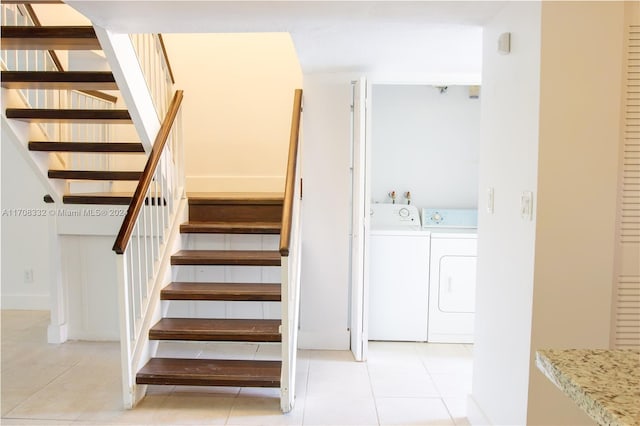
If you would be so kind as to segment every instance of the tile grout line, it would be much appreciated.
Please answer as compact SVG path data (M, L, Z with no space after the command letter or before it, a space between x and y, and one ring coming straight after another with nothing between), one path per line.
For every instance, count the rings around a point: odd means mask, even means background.
M445 398L442 394L440 388L433 378L432 374L427 365L425 361L425 357L421 356L420 359L423 366L433 385L437 391L439 396L438 400L439 399L445 408L450 418L452 424L455 425L455 421L451 412L449 408L444 399Z
M62 376L80 364L80 361L76 361L73 365L70 366L55 377L50 380L36 391L28 396L15 406L8 412L1 418L14 418L10 417L11 413L30 400ZM42 421L50 421L48 420L57 421L54 419L45 419ZM70 419L69 421L74 421L78 418L74 419ZM67 419L61 419L61 421L67 421ZM80 417L80 415L77 416Z
M367 360L364 361L367 371L367 375L369 380L369 384L375 411L376 413L376 418L378 426L382 425L381 424L377 401L373 386L371 375L369 368L369 364Z
M303 409L301 424L301 426L305 425L305 418L307 407L307 400L309 392L308 390L309 388L310 377L310 373L312 362L310 358L308 361L307 374L305 386L304 402Z

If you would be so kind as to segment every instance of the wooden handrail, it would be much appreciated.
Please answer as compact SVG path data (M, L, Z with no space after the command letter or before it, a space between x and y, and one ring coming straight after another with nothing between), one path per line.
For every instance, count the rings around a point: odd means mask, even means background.
M5 4L54 4L63 3L63 1L61 0L2 0L0 3Z
M145 201L146 194L150 186L162 153L183 99L183 91L178 89L175 93L164 120L155 139L151 153L148 159L128 210L114 244L113 249L117 254L123 254L125 250L135 226L136 219Z
M29 16L36 27L41 27L42 25L32 5L33 4L65 4L60 0L38 0L26 1L22 0L12 1L8 1L2 0L2 3L9 4L22 4L29 15ZM110 94L101 91L93 90L79 90L77 91L103 100L115 104L118 98ZM64 72L64 68L59 58L54 50L47 50L58 72L59 71Z
M174 76L169 59L165 44L163 39L162 34L158 34L158 36L165 61L172 84L175 84L175 80Z
M86 95L94 97L111 103L116 103L118 98L117 97L101 91L93 90L79 90L77 91Z
M296 179L297 177L297 161L299 142L299 136L302 106L302 89L296 89L294 99L291 126L289 149L286 177L283 207L280 242L279 249L281 256L288 256L290 247L292 221L293 219L293 209Z

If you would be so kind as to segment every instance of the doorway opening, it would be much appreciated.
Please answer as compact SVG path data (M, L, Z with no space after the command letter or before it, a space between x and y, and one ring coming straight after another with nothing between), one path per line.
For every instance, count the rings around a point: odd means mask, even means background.
M353 180L352 285L351 302L352 350L357 360L367 360L368 340L456 343L472 342L473 313L475 302L475 258L478 191L478 162L480 131L480 117L479 86L466 84L392 84L354 82L353 143ZM445 234L430 227L440 228L441 222L458 229ZM393 223L384 221L382 214L396 215ZM364 87L365 96L358 99L359 87ZM433 243L437 250L430 250Z

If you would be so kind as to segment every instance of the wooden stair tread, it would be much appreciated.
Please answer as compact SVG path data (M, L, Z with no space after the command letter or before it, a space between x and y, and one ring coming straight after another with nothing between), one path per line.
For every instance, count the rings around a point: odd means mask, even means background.
M163 318L149 330L149 338L153 340L179 340L212 341L240 341L263 342L281 342L281 336L279 329L281 320L247 319L212 319L190 318Z
M103 205L130 205L133 196L127 196L110 193L92 193L88 194L67 194L63 196L63 204L80 204Z
M281 285L266 283L261 284L245 283L216 283L176 282L172 282L161 291L161 300L213 300L236 301L281 301Z
M95 71L49 71L45 72L41 71L2 71L1 76L2 87L13 89L50 89L73 90L118 90L115 79L111 72Z
M171 265L233 265L256 266L281 266L281 257L279 251L245 250L180 250L171 257Z
M236 204L259 204L270 205L272 204L279 205L283 204L284 197L282 193L272 192L208 192L189 192L187 195L190 205L213 205Z
M77 170L48 170L48 177L54 179L86 180L129 181L139 181L139 180L143 172L135 171L99 171Z
M282 218L283 200L282 194L278 193L189 193L188 197L189 203L189 222L281 222Z
M180 233L218 233L241 234L279 234L281 229L281 222L195 222L191 221L180 225Z
M136 384L175 385L208 386L270 387L280 387L281 361L243 360L184 359L168 358L152 358L136 375Z
M63 196L63 203L68 204L81 204L104 205L130 205L133 197L131 193L107 192L102 193L87 193L67 194ZM147 197L145 200L145 205L162 205L166 205L166 202L158 196L152 196L151 198Z
M35 122L72 122L95 123L120 123L127 124L132 123L130 115L127 110L117 109L110 110L94 109L45 109L23 108L6 108L6 118Z
M2 49L9 50L100 50L101 48L93 27L88 26L1 26L2 38Z
M100 152L123 153L145 153L144 149L141 143L130 143L118 142L114 143L86 142L59 142L37 141L30 141L28 146L31 151L67 152Z

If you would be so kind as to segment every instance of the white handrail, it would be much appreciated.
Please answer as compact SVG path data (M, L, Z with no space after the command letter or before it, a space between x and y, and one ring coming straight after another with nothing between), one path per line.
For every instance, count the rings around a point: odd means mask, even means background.
M173 91L173 83L169 63L168 65L161 40L159 34L131 34L130 37L138 58L141 69L143 73L157 113L160 120L166 115Z

